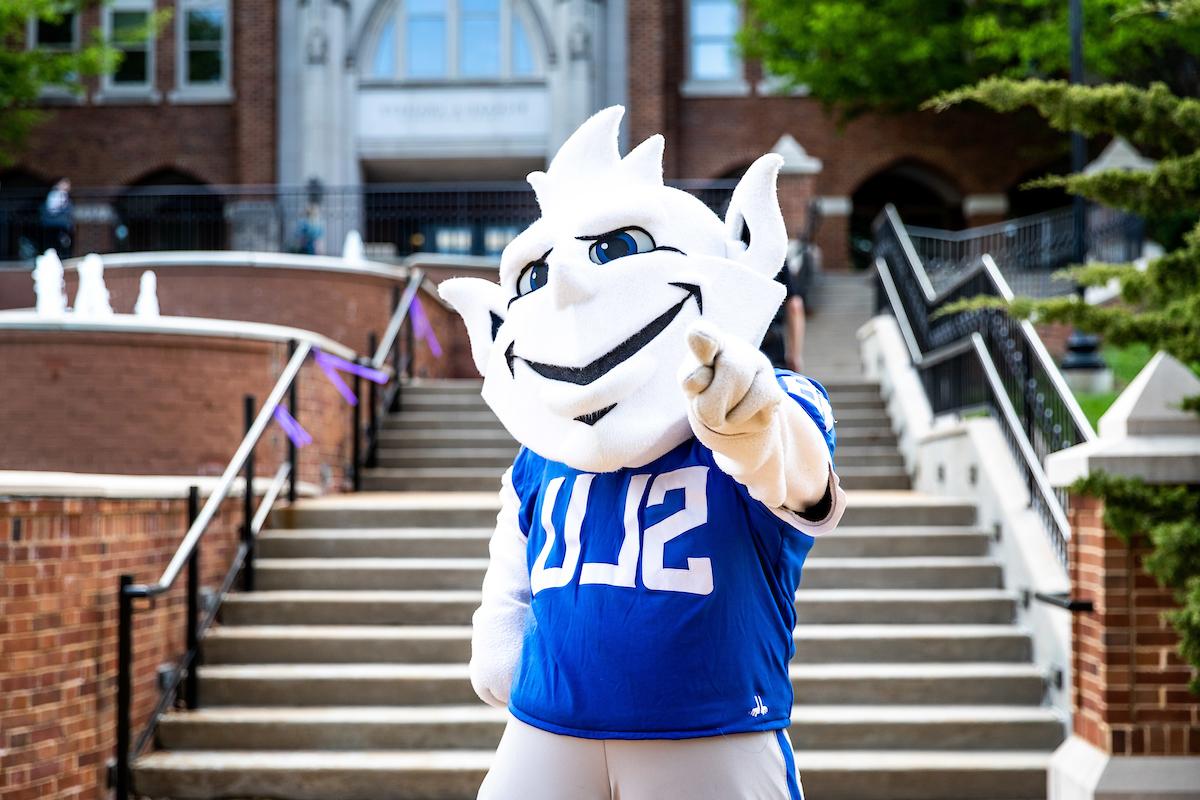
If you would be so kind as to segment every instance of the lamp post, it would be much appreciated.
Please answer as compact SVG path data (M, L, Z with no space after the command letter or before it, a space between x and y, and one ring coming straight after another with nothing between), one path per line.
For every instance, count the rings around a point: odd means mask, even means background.
M1067 341L1067 352L1061 365L1064 371L1077 379L1069 383L1094 390L1096 380L1107 367L1099 355L1099 337L1074 329ZM1083 15L1082 0L1069 0L1070 67L1069 78L1070 85L1082 85L1084 81L1083 36ZM1086 200L1077 194L1073 199L1072 213L1073 244L1072 261L1077 264L1082 264L1086 261L1088 246L1087 239ZM1086 139L1079 130L1071 130L1071 172L1077 174L1084 170L1087 159ZM1084 287L1080 286L1077 290L1081 303L1084 296Z

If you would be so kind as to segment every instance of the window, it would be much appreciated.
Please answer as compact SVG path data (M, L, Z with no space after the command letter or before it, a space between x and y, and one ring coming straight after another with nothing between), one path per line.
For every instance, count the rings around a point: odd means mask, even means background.
M411 78L444 78L447 70L446 45L447 21L446 17L445 0L408 0L406 21L406 73Z
M689 50L690 78L695 81L716 81L732 82L742 80L741 63L736 50L735 37L740 24L738 0L691 0L689 23Z
M459 24L459 74L468 77L496 76L500 74L501 53L500 18L500 0L462 0Z
M103 84L106 91L116 93L146 94L153 88L154 40L152 26L153 0L116 0L105 8L104 17L105 36L123 55L121 62L115 71L104 78Z
M30 49L37 49L64 52L68 52L77 48L79 37L78 16L73 13L63 14L58 21L54 22L43 19L30 19L28 39Z
M423 81L501 79L514 77L529 78L540 74L540 63L530 33L528 10L515 0L401 0L378 22L362 63L367 77L380 80L410 80Z
M179 54L175 59L181 95L227 97L229 90L229 0L179 0L178 17Z

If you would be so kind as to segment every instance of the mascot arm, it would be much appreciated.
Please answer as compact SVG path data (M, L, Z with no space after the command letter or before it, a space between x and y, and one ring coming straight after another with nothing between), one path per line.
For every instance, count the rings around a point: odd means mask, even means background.
M717 466L746 487L750 495L768 507L792 511L803 518L805 531L817 535L835 527L846 501L832 467L829 449L821 430L796 402L780 402L786 397L767 358L758 349L706 322L696 322L688 332L689 353L679 377L688 402L688 419L697 438L713 452Z
M513 487L511 467L502 478L501 498L502 502L495 531L490 542L490 561L483 581L481 606L473 614L472 654L469 670L473 688L483 701L497 708L505 709L522 648L531 595L526 552L526 540L518 521L520 501Z

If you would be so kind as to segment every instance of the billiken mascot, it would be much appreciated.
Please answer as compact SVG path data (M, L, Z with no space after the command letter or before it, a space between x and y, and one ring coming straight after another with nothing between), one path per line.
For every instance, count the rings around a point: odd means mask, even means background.
M480 607L473 616L471 680L480 698L510 715L480 797L489 800L722 800L802 798L787 728L793 700L787 665L794 651L795 594L813 537L834 529L846 502L833 468L834 421L825 389L807 378L774 369L757 347L784 296L775 277L785 259L787 239L774 184L782 158L767 154L754 163L737 186L724 223L695 197L662 184L663 137L654 135L621 159L616 143L623 108L613 106L587 120L560 149L547 171L528 176L543 215L505 248L498 283L466 278L443 281L439 293L465 318L474 362L485 377L482 396L522 447L505 476Z

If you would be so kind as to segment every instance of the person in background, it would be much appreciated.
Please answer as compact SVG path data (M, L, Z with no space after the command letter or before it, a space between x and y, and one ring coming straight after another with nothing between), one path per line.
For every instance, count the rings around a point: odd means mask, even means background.
M322 243L324 236L324 230L320 215L320 206L315 203L309 203L303 216L297 226L296 238L297 242L295 252L302 254L315 255L323 251Z
M787 289L785 299L771 323L760 348L776 368L802 373L804 364L803 353L808 305L808 295L815 273L820 269L820 250L812 240L819 220L816 205L809 206L809 213L806 227L800 238L790 243L788 257L776 277Z
M60 258L67 258L72 255L74 228L74 211L70 196L71 185L70 180L64 177L57 181L48 194L41 208L41 223L44 239L44 246L55 249Z

